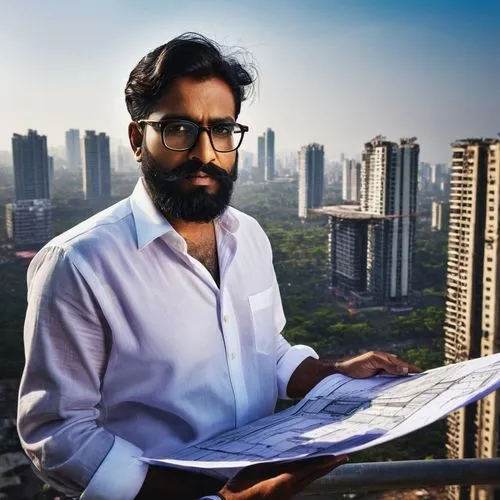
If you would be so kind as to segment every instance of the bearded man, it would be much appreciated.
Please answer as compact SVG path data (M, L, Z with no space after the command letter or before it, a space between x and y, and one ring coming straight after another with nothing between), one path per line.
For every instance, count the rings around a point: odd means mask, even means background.
M105 500L223 498L228 500L287 499L345 460L343 456L246 469L225 484L208 476L167 468L148 466L137 457L164 455L273 413L277 398L301 397L326 375L341 373L355 377L368 377L382 370L404 375L417 369L385 353L370 353L343 362L322 359L308 346L292 346L281 336L285 321L268 238L255 219L229 206L238 167L237 152L249 127L237 122L242 105L254 81L250 70L234 56L224 54L217 44L198 34L187 33L148 53L131 72L125 91L127 107L132 119L128 129L131 148L143 172L131 196L51 240L33 259L28 272L28 305L24 332L26 360L19 397L18 428L21 441L36 470L50 484L70 497Z

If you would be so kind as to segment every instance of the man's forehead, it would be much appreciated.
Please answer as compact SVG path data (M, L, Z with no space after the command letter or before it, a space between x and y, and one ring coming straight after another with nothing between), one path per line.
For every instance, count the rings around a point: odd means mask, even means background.
M233 94L228 84L219 78L212 78L200 80L185 77L176 80L162 97L159 102L154 113L154 119L161 119L169 116L174 117L182 117L190 119L210 119L208 120L220 119L235 118L235 103Z

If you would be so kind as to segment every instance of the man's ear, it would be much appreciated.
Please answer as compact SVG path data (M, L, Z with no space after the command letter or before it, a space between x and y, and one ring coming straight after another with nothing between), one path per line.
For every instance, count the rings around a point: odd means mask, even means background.
M138 124L134 121L129 123L128 129L129 141L136 161L140 162L142 159L142 142L143 136Z

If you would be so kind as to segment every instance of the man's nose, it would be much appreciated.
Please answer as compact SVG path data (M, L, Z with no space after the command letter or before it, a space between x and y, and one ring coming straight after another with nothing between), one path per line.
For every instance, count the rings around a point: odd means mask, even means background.
M207 130L201 130L196 143L189 153L189 159L197 159L203 163L206 164L216 161L216 153L212 146L210 139L209 134Z

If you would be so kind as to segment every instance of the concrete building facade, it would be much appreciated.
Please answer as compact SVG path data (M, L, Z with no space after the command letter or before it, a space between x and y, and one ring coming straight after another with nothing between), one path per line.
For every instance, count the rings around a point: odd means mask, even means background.
M75 171L79 171L82 167L81 152L81 145L80 134L78 129L70 129L65 133L66 153L66 160L68 169Z
M399 144L387 141L384 137L378 136L364 146L361 176L361 194L360 199L361 211L386 217L383 223L370 226L368 232L367 255L367 287L384 303L397 302L407 302L411 294L413 252L415 232L416 202L418 184L419 146L414 137L401 139Z
M324 146L314 143L302 147L298 154L299 172L298 209L298 216L303 219L307 218L307 209L321 207L324 190Z
M265 134L265 181L271 181L275 179L275 135L274 131L270 128L268 128Z
M111 168L109 136L104 133L95 134L97 132L90 130L86 130L84 140L84 159L85 161L83 173L83 190L85 199L91 199L106 198L111 196Z
M266 163L266 142L265 134L258 137L257 160L257 167L258 179L256 180L262 181L265 179Z
M14 246L19 249L34 248L38 248L42 246L50 240L52 236L52 212L51 201L48 199L37 199L33 200L20 200L6 205L6 227L8 239L13 242Z
M344 158L342 164L342 199L345 201L359 203L360 199L361 183L361 164L355 160Z
M455 142L452 146L451 189L448 246L448 268L445 325L445 362L454 363L477 357L500 352L500 247L498 239L500 232L500 139L466 139ZM447 451L449 458L491 458L500 456L500 399L498 391L477 402L448 416ZM448 497L454 500L470 499L485 500L500 498L500 491L486 486L470 487L448 487Z
M34 130L29 129L27 135L14 134L12 138L12 145L14 176L15 194L15 200L50 199L50 183L49 160L47 149L47 140L46 136L41 136Z
M431 223L431 229L434 231L446 231L448 227L449 209L449 204L442 202L434 201L432 202Z

